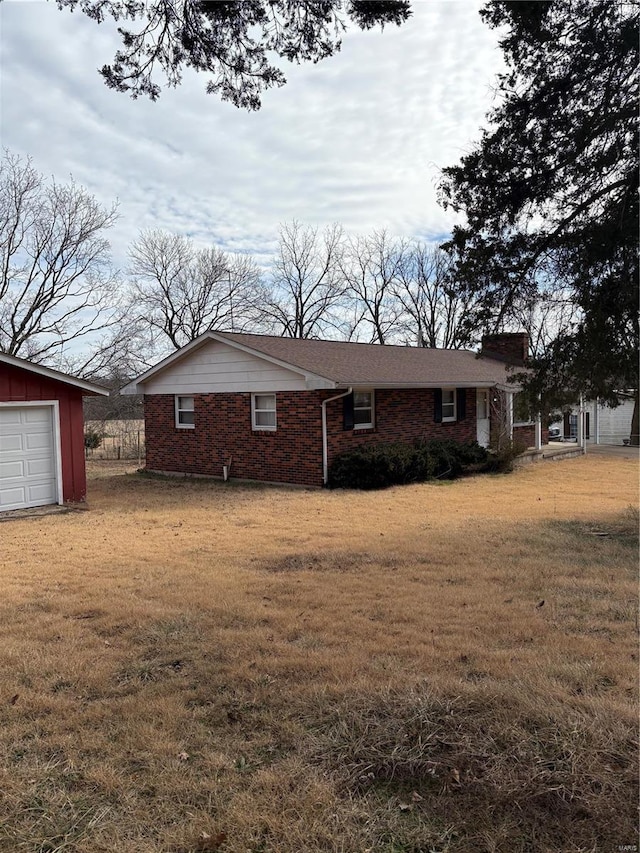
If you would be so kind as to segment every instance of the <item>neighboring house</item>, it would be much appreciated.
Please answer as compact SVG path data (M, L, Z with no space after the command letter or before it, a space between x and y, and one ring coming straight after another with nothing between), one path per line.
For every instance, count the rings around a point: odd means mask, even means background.
M630 441L635 398L634 393L618 392L619 406L612 408L596 400L586 401L584 405L584 430L587 443L611 445L622 445ZM580 407L576 406L563 412L563 420L551 425L559 430L559 439L566 441L577 441L579 433L580 417Z
M88 395L107 395L108 391L94 384L19 358L0 353L0 512L44 505L84 501L86 497L86 486L82 397Z
M232 475L237 478L318 486L327 482L328 469L335 455L363 443L440 438L489 443L492 428L491 417L498 394L508 401L507 410L513 412L512 399L517 387L509 383L509 360L521 366L526 357L527 335L498 335L485 339L482 355L466 351L284 338L248 334L207 332L123 388L121 392L145 394L146 466L148 470L214 476ZM534 427L530 422L522 428L524 443L533 443ZM518 433L511 420L510 433ZM538 447L542 436L538 425Z

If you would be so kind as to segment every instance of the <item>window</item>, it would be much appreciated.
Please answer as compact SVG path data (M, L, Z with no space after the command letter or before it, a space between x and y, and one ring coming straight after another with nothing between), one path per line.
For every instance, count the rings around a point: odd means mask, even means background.
M578 414L569 414L569 438L577 440L578 430Z
M513 418L514 426L530 425L535 422L535 420L532 414L527 396L522 392L518 392L513 397Z
M276 394L252 394L252 429L257 430L276 430Z
M354 429L373 428L373 391L354 391L353 398L353 425Z
M449 422L456 421L457 416L456 411L456 388L442 388L442 422Z
M176 396L175 401L175 425L179 428L193 429L195 426L195 417L194 396Z

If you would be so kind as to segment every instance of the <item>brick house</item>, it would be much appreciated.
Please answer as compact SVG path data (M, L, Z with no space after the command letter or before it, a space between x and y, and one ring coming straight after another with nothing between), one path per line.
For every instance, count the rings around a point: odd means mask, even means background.
M514 365L522 366L526 357L527 337L522 334L487 337L481 354L465 351L299 339L209 331L176 352L126 386L122 393L144 393L147 470L318 486L326 484L328 468L335 455L359 444L428 438L452 438L459 441L476 440L488 447L492 429L492 402L501 397L509 414L518 388L508 381ZM540 422L518 425L510 415L509 430L514 437L520 431L527 443L541 442Z

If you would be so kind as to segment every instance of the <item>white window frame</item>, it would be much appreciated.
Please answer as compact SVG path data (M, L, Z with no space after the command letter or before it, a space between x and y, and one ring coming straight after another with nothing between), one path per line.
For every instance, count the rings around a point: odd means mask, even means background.
M195 429L195 395L185 394L183 395L175 395L175 427L179 429ZM179 420L182 413L193 413L194 417L194 423L183 423ZM192 400L192 408L187 408L181 405L180 400Z
M455 387L447 387L441 389L442 395L442 422L444 423L457 421L457 392ZM453 414L445 416L445 407L450 407L453 406ZM445 393L451 392L452 400L445 402Z
M257 431L277 431L277 397L275 392L258 392L251 395L251 408L252 430ZM272 425L258 424L256 415L262 412L273 412L275 423ZM257 408L257 397L273 397L273 408Z
M366 388L356 388L353 393L354 395L354 406L353 408L354 414L353 430L364 429L371 429L374 427L375 419L375 398L374 389ZM357 394L368 394L370 397L370 406L362 407L356 407L355 402ZM356 423L355 418L356 411L365 411L370 409L371 415L369 422Z

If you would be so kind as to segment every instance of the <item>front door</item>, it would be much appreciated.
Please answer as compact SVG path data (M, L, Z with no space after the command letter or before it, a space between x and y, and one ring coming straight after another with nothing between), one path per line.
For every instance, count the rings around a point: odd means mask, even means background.
M490 441L490 420L489 397L489 389L477 389L476 409L477 417L477 442L483 447L489 447Z

